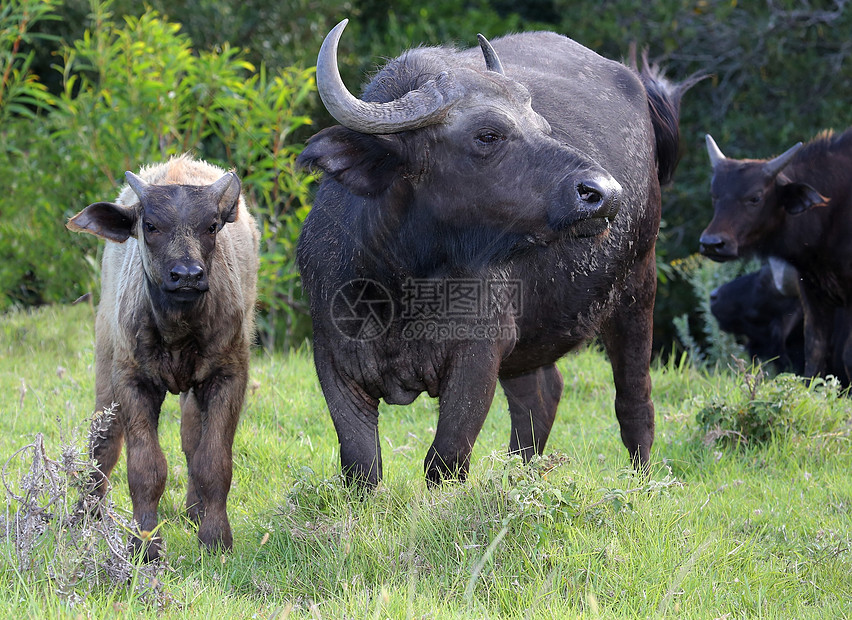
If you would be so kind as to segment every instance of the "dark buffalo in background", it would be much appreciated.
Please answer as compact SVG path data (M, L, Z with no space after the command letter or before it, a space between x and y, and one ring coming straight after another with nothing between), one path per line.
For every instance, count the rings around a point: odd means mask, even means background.
M742 338L749 355L761 362L772 363L777 371L801 374L804 370L804 351L803 312L798 296L797 282L775 277L779 270L767 261L759 270L742 275L712 291L710 297L710 309L721 330ZM797 275L791 267L781 269Z
M424 462L428 482L466 475L471 451L489 409L499 379L508 399L511 419L510 449L528 459L543 452L564 384L554 362L599 333L611 360L616 390L615 407L623 441L636 467L647 468L655 429L649 369L656 274L654 250L660 215L660 181L669 180L677 163L679 98L692 82L674 86L647 65L642 74L600 56L564 36L543 32L506 36L490 44L481 36L481 49L415 48L388 62L369 82L360 100L349 93L340 78L335 54L345 20L329 33L318 56L317 85L325 105L339 124L312 137L299 162L324 173L312 212L304 224L297 252L304 286L310 298L316 370L340 441L342 468L350 482L375 486L382 476L377 407L379 400L407 405L423 392L440 399L435 437ZM482 298L463 312L449 312L449 293L464 285L480 291Z
M707 135L707 146L713 170L711 190L715 216L700 237L701 253L714 260L724 261L752 255L781 258L799 272L799 292L804 314L805 355L804 376L822 376L829 373L848 378L852 367L852 345L848 336L852 306L852 137L852 129L841 133L823 132L806 145L798 144L772 160L738 160L726 158L711 137Z

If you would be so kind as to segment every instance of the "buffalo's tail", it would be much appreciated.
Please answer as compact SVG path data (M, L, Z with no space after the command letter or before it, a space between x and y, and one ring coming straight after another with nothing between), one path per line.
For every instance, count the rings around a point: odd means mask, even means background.
M635 45L632 45L630 51L630 65L639 75L647 91L651 120L654 129L658 176L661 185L669 183L672 179L679 161L679 144L680 140L679 121L680 105L683 94L698 82L709 76L704 73L695 74L680 83L675 83L666 78L662 70L658 65L649 63L646 49L642 54L642 70L637 67Z

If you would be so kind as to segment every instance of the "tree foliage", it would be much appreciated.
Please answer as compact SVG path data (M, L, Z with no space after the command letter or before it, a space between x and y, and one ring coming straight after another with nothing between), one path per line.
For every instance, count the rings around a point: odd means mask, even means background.
M123 171L186 149L239 171L264 221L263 323L268 344L277 330L287 342L298 342L306 332L293 257L294 243L308 207L308 184L292 167L293 157L309 134L331 123L314 94L311 70L324 34L343 17L352 18L340 51L341 73L353 92L384 59L417 44L474 45L477 31L493 38L507 32L546 28L561 32L611 58L623 58L634 41L662 64L675 81L702 70L713 75L685 95L681 113L682 160L673 185L665 189L663 223L657 248L660 271L656 327L657 347L667 348L674 337L673 318L688 314L701 320L694 287L670 264L696 253L698 235L711 217L704 133L711 133L730 157L770 157L826 128L844 129L852 120L847 102L852 91L852 11L847 0L662 0L651 3L637 0L537 0L520 4L502 0L401 0L397 2L322 0L248 0L239 4L211 0L152 0L144 5L126 0L11 1L0 10L0 57L3 61L0 109L5 156L0 171L10 181L0 203L0 307L69 300L96 285L94 244L70 237L62 228L63 219L88 202L114 194Z

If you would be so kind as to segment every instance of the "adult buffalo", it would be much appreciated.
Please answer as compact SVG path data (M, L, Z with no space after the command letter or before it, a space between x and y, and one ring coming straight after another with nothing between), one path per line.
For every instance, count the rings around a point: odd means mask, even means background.
M842 133L823 132L806 145L798 144L772 160L738 160L726 158L709 134L706 140L713 171L711 190L715 216L700 237L701 253L714 260L725 261L753 254L781 258L793 266L799 273L799 294L804 311L805 357L804 374L808 377L824 375L832 367L836 373L847 376L852 368L852 343L845 328L836 333L835 325L848 326L852 317L852 217L852 128Z
M480 36L481 51L422 46L388 62L372 79L360 100L349 93L339 77L336 55L345 20L329 33L318 56L317 85L327 109L340 124L315 134L299 158L302 164L325 173L299 242L298 259L313 318L315 366L340 442L342 468L350 482L375 486L382 476L377 407L379 400L406 405L424 391L439 398L438 426L424 462L428 482L466 475L472 448L491 404L498 378L508 398L511 420L510 450L528 459L544 450L564 384L554 362L600 332L611 361L616 389L615 407L622 438L636 467L647 468L654 435L654 415L649 368L656 275L654 249L660 215L660 181L669 179L677 163L679 98L690 84L670 85L651 67L639 74L560 35L542 32L506 36L491 44Z

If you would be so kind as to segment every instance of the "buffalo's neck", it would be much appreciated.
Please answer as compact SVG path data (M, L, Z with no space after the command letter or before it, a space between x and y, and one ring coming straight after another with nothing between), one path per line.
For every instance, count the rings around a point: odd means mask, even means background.
M149 281L148 288L150 307L150 326L156 332L163 343L168 347L178 347L188 339L193 338L199 333L198 324L200 318L208 314L207 309L207 293L202 293L197 299L190 301L180 301L172 299L168 293L164 292Z
M518 234L480 225L456 225L435 219L428 204L413 202L391 217L387 217L390 208L385 205L362 210L359 220L359 236L367 249L363 256L365 271L388 283L407 278L433 278L478 277L505 264L526 246Z

